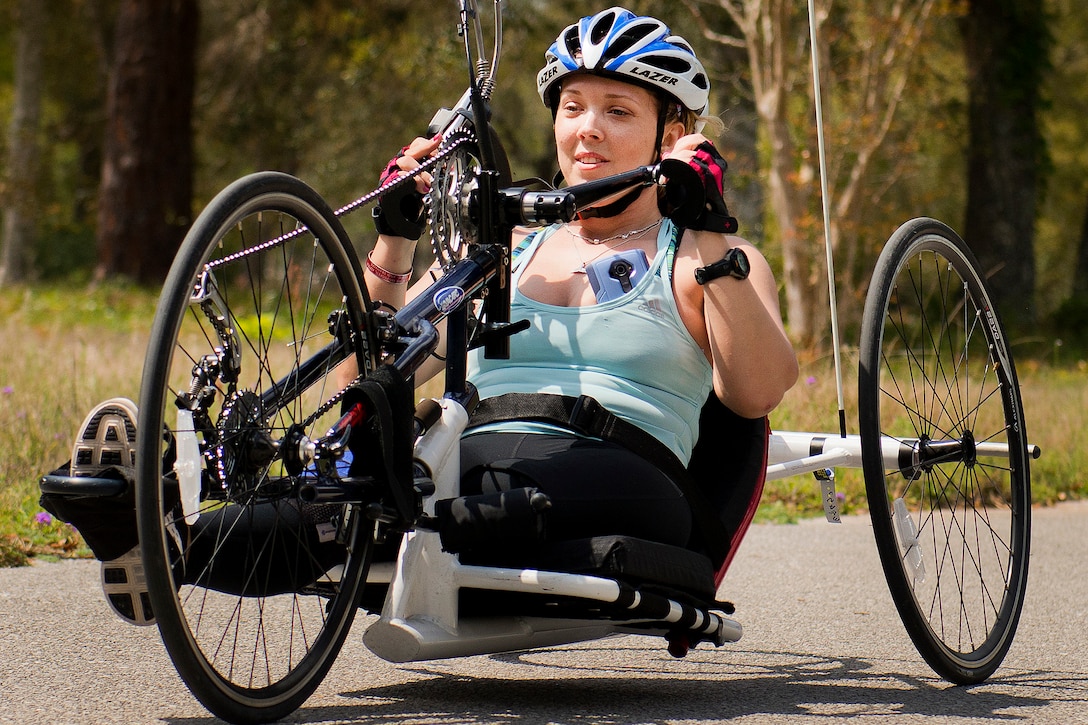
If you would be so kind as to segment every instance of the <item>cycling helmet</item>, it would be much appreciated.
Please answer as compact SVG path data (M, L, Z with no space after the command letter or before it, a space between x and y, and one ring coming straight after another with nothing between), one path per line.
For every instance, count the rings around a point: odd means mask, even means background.
M570 74L584 72L608 75L662 91L674 98L687 109L703 116L708 106L709 84L704 68L687 42L679 36L673 35L665 24L655 18L640 16L620 7L614 7L590 17L586 17L564 29L546 53L545 66L539 73L537 79L538 91L545 105L555 110L561 80Z

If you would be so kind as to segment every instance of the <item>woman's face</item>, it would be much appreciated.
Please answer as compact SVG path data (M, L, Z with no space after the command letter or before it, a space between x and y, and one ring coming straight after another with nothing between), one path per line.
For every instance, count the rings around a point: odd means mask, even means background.
M568 183L575 184L623 172L656 161L654 145L657 133L658 102L651 92L641 87L613 79L590 75L576 75L563 82L554 128L559 165ZM670 129L663 141L663 149L670 148L675 141L675 131Z

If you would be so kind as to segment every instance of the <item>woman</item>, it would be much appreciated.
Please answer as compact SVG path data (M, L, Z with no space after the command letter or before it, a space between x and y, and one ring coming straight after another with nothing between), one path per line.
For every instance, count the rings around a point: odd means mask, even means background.
M571 223L516 234L511 320L529 319L531 328L512 337L510 360L470 359L469 376L484 399L508 393L555 393L567 396L588 395L664 444L685 465L698 435L699 412L710 391L740 416L758 419L773 409L796 380L797 362L781 322L775 281L766 260L750 243L725 231L736 231L720 195L725 164L709 140L695 131L707 106L709 86L702 66L688 44L659 21L613 7L566 28L550 48L538 80L539 95L552 112L559 169L570 185L598 179L671 157L692 164L708 188L708 210L683 231L662 215L655 188L639 189L620 200L589 211ZM624 446L575 434L560 426L528 421L506 421L469 429L462 443L463 494L536 486L550 495L549 530L557 539L618 533L678 545L688 544L692 512L674 482L658 467ZM398 306L427 287L429 278L407 291L415 243L422 229L419 208L375 209L379 239L367 259L365 277L372 297ZM588 272L595 262L618 259L638 260L645 254L646 270L636 279L627 279L618 298L599 303ZM382 178L413 169L439 146L441 139L417 139L391 162ZM416 183L425 192L426 175Z

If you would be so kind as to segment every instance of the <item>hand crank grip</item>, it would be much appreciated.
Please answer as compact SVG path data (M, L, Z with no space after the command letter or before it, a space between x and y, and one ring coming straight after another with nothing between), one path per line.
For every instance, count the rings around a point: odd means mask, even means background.
M679 227L690 227L702 214L706 199L706 192L701 179L696 171L687 163L678 159L667 158L658 164L656 173L659 180L664 177L664 197L658 202L662 214L668 217Z
M571 221L582 211L639 186L647 186L655 183L655 166L643 166L620 174L568 187L564 189L544 191L532 191L519 188L513 188L500 191L501 200L500 205L505 221L514 225L522 224L529 225L548 224Z

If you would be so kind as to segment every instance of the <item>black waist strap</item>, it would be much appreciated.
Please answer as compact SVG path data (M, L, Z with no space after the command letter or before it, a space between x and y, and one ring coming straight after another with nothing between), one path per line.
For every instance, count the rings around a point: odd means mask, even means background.
M716 565L724 560L728 552L729 542L723 526L706 497L689 475L684 465L669 448L644 430L613 414L592 397L586 396L575 397L538 393L510 393L481 400L471 417L468 429L492 423L521 420L551 423L583 435L622 445L651 463L672 479L688 501L692 512L693 522L701 542Z

